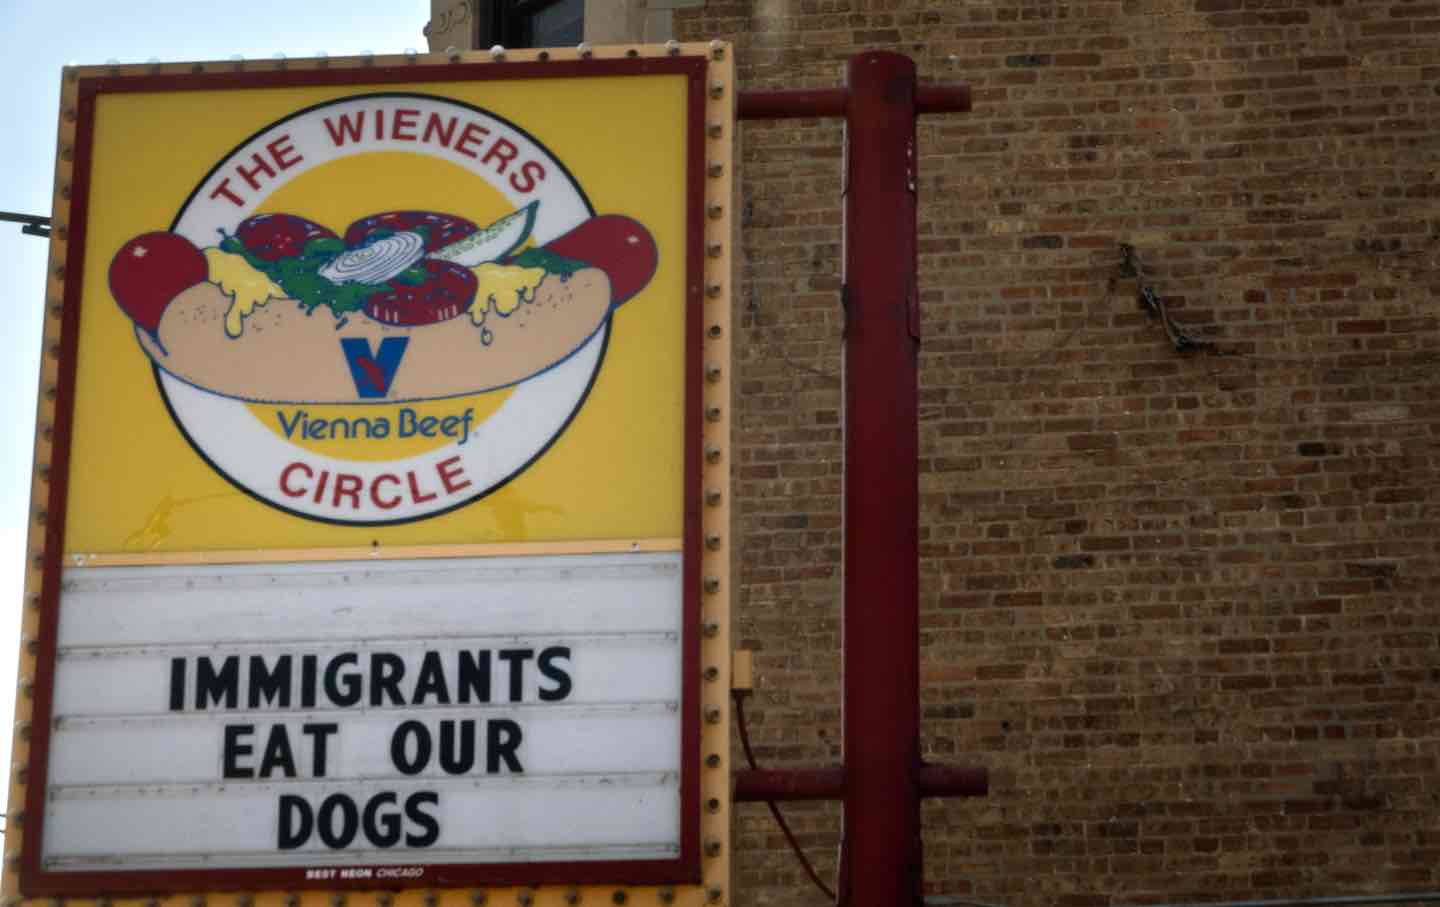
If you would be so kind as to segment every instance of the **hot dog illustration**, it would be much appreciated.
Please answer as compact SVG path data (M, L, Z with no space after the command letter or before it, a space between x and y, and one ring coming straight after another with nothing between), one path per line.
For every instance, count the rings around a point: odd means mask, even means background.
M189 384L229 397L273 403L353 403L422 400L482 392L520 382L562 362L592 338L615 309L647 287L658 265L657 245L645 226L621 214L594 216L540 247L528 242L536 215L537 201L483 228L468 219L438 212L390 211L361 218L340 234L296 214L268 214L249 217L212 247L200 249L180 235L157 231L132 238L117 251L108 270L112 295L134 324L139 345L157 366Z

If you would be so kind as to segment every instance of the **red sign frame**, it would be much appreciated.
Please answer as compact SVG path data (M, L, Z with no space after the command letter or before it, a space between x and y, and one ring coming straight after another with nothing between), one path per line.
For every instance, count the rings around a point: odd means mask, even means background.
M701 880L700 825L700 638L702 433L706 86L707 59L702 56L678 55L659 58L373 66L78 77L70 204L59 344L49 485L39 603L40 612L25 807L25 831L20 854L20 889L26 897L66 897L210 890L433 888L485 885L592 884L652 885L697 883ZM665 859L486 864L409 864L423 868L423 875L380 882L373 874L344 878L345 866L324 866L341 870L324 879L306 879L307 867L54 872L42 867L48 761L55 671L71 433L74 412L83 269L97 99L105 94L340 85L364 89L401 83L477 81L678 74L687 80L686 109L685 367L682 669L681 700L680 844L678 857Z

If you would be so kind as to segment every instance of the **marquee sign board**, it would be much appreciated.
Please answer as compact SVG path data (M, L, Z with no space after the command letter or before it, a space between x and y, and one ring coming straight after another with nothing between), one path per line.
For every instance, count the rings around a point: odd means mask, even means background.
M26 636L12 809L22 802L19 873L7 862L6 895L77 896L181 891L663 884L680 904L710 898L726 876L727 501L730 68L723 46L457 56L67 69L37 471Z

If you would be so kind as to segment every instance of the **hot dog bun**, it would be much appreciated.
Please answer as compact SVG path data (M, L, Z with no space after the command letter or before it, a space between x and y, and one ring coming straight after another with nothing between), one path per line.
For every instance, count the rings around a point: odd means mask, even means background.
M232 299L215 284L207 282L189 288L172 301L161 321L158 342L143 330L136 330L142 347L160 367L186 382L230 397L270 403L341 403L414 401L482 392L514 384L564 360L597 331L610 311L610 285L604 271L592 268L578 271L565 280L548 274L537 288L534 301L520 306L509 318L492 315L479 327L466 317L415 327L392 326L367 318L337 319L322 308L307 313L295 299L274 299L254 309L240 338L227 337L223 324ZM387 337L405 337L408 346L383 399L361 400L342 350L343 338L361 338L375 351Z
M561 271L511 264L486 264L472 269L426 259L427 280L414 286L391 283L391 293L365 309L338 316L325 306L306 306L273 283L242 308L217 274L179 293L166 305L154 331L142 324L136 335L142 347L158 366L188 383L229 397L273 403L374 403L431 399L483 392L517 383L548 369L572 355L600 329L615 307L633 297L649 283L658 265L658 250L646 227L627 217L610 215L590 219L542 248L570 263ZM355 362L356 349L378 352L387 338L405 338L404 352L385 378L383 397L359 392L354 367L374 372L380 365L370 356ZM408 317L444 295L444 317ZM500 279L491 283L485 269L498 269ZM458 287L452 294L438 293L453 283ZM477 298L475 274L483 274Z

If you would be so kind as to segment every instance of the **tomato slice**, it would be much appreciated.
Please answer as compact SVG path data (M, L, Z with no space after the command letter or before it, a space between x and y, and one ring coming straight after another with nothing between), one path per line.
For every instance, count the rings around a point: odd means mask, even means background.
M335 233L324 226L295 215L279 213L255 215L241 222L236 229L235 236L248 252L265 261L273 261L302 254L308 241L318 238L337 238Z
M417 326L438 323L456 317L469 310L478 290L478 281L471 271L461 266L433 259L421 262L426 272L426 279L418 284L403 283L397 278L388 282L388 289L373 293L364 303L364 314L382 323L399 326Z

